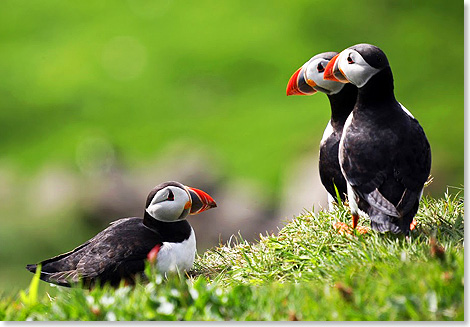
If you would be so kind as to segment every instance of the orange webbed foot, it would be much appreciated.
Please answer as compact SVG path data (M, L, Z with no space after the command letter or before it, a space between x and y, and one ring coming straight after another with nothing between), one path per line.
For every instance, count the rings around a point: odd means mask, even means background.
M351 228L346 224L342 222L335 222L334 224L333 222L333 226L338 232L338 233L343 235L346 234L351 234Z
M369 228L361 226L356 226L356 228L352 228L348 225L346 223L340 222L335 222L333 225L333 226L337 231L340 235L350 234L350 235L355 233L362 234L366 234L369 230Z
M417 225L417 222L414 218L410 225L410 231L415 229Z

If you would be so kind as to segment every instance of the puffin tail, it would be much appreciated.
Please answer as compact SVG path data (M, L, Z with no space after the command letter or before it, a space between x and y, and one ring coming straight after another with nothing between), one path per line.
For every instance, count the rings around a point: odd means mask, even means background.
M371 220L371 225L372 229L381 232L391 232L394 234L402 233L405 235L409 235L410 231L415 228L416 221L412 221L418 210L419 204L419 200L412 205L414 206L409 205L406 207L407 211L401 217L397 217L391 216L371 206L368 211L369 216Z
M30 271L30 272L35 273L37 268L37 264L28 264L25 268Z
M74 271L69 271L52 273L44 271L41 271L40 276L39 278L44 281L50 283L56 284L60 286L71 287L71 283L69 280L72 272ZM38 264L27 264L26 269L33 273L36 273Z
M396 234L402 232L402 229L396 217L391 217L372 207L371 207L368 213L371 220L371 228L376 231L381 232L390 232Z
M36 274L38 268L38 264L28 264L26 267L26 269L30 271L31 273ZM43 271L40 272L40 276L39 278L44 281L49 282L48 274Z

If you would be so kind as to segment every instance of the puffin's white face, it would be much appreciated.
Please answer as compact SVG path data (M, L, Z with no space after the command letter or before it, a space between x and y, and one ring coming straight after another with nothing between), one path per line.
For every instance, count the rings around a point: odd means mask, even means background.
M339 54L336 60L335 65L341 72L346 78L349 82L355 85L359 88L365 85L369 80L373 76L381 70L376 68L369 65L364 59L357 51L350 49L346 49Z
M312 59L305 64L303 68L304 72L304 78L306 82L316 90L329 95L335 94L341 91L344 86L342 83L323 79L323 74L326 67L329 62L329 60L322 58L315 58L317 59Z
M158 220L166 222L170 222L180 220L186 218L192 203L190 195L188 191L177 186L170 185L158 191L154 196L146 210L149 215Z

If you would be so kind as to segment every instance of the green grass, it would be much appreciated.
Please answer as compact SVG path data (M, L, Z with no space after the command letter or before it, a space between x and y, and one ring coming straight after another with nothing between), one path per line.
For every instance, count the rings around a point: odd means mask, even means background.
M397 99L410 110L424 128L432 148L432 171L435 181L427 190L434 196L441 196L447 185L464 185L464 5L458 1L427 0L419 3L406 0L388 1L359 0L348 2L342 0L254 1L173 1L130 0L109 2L43 0L2 0L0 14L0 44L9 51L0 51L0 199L0 290L26 288L28 275L17 270L25 264L70 249L101 230L82 209L96 204L86 200L95 168L112 166L125 180L134 174L157 169L161 162L182 161L196 151L205 161L190 176L213 172L218 189L246 181L261 190L266 200L266 210L277 210L289 181L287 176L304 157L318 153L318 145L330 115L328 98L322 94L305 97L287 97L284 92L290 76L313 55L325 51L337 51L361 42L376 44L384 50L392 66ZM63 194L61 187L55 184L61 175L76 182L63 181L71 193L58 211L40 198L46 193ZM124 211L114 216L104 217L107 222L130 214ZM182 182L178 167L171 175ZM72 235L52 226L67 226ZM101 185L108 186L104 168ZM164 180L154 180L152 187ZM47 192L42 188L48 185L52 188Z
M321 212L315 215L307 211L290 222L275 235L263 235L259 242L250 243L240 236L229 243L208 251L202 257L198 257L190 277L176 275L165 278L147 269L151 282L133 287L126 286L115 290L107 287L90 290L54 288L56 295L37 294L37 280L33 279L29 290L13 297L4 296L0 302L0 319L5 320L392 320L464 320L464 211L463 196L445 194L442 199L424 198L417 216L418 224L410 239L371 232L365 235L340 235L332 228L332 222L339 220L345 222L349 221L348 208L341 205L333 213ZM360 224L367 225L366 219L361 219Z

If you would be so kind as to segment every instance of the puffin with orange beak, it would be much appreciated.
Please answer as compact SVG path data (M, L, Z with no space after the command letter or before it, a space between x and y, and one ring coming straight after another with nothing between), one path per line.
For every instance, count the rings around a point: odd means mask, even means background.
M367 206L366 211L370 218L372 229L382 232L402 233L408 235L422 195L424 185L429 176L431 165L431 148L420 123L395 99L393 75L387 58L383 51L377 47L369 44L358 44L343 51L330 60L324 72L324 80L352 84L358 87L358 96L352 112L345 124L339 147L339 158L341 169L347 181L348 198L353 218L353 228L358 217L358 201L365 202Z
M111 225L83 244L71 251L40 262L41 268L40 278L45 281L63 286L70 286L82 282L86 287L91 287L97 283L101 284L108 283L117 287L122 279L130 283L135 283L136 274L142 276L147 258L153 262L161 273L165 273L178 270L188 270L192 268L196 252L196 241L194 231L185 218L189 215L194 215L215 207L216 203L208 194L200 190L173 181L163 183L153 188L147 198L146 207L143 218L135 217L116 220ZM29 264L26 268L34 274L39 264Z
M314 56L293 74L288 83L286 91L287 95L310 95L314 94L318 91L327 95L330 103L331 113L331 118L327 125L320 143L319 152L319 172L321 181L328 193L328 197L329 209L332 210L337 197L335 187L336 186L341 200L344 201L346 197L347 191L346 181L341 171L338 158L338 149L344 126L347 118L353 109L357 96L357 88L353 85L323 79L324 70L331 59L339 53L335 52L325 52Z

